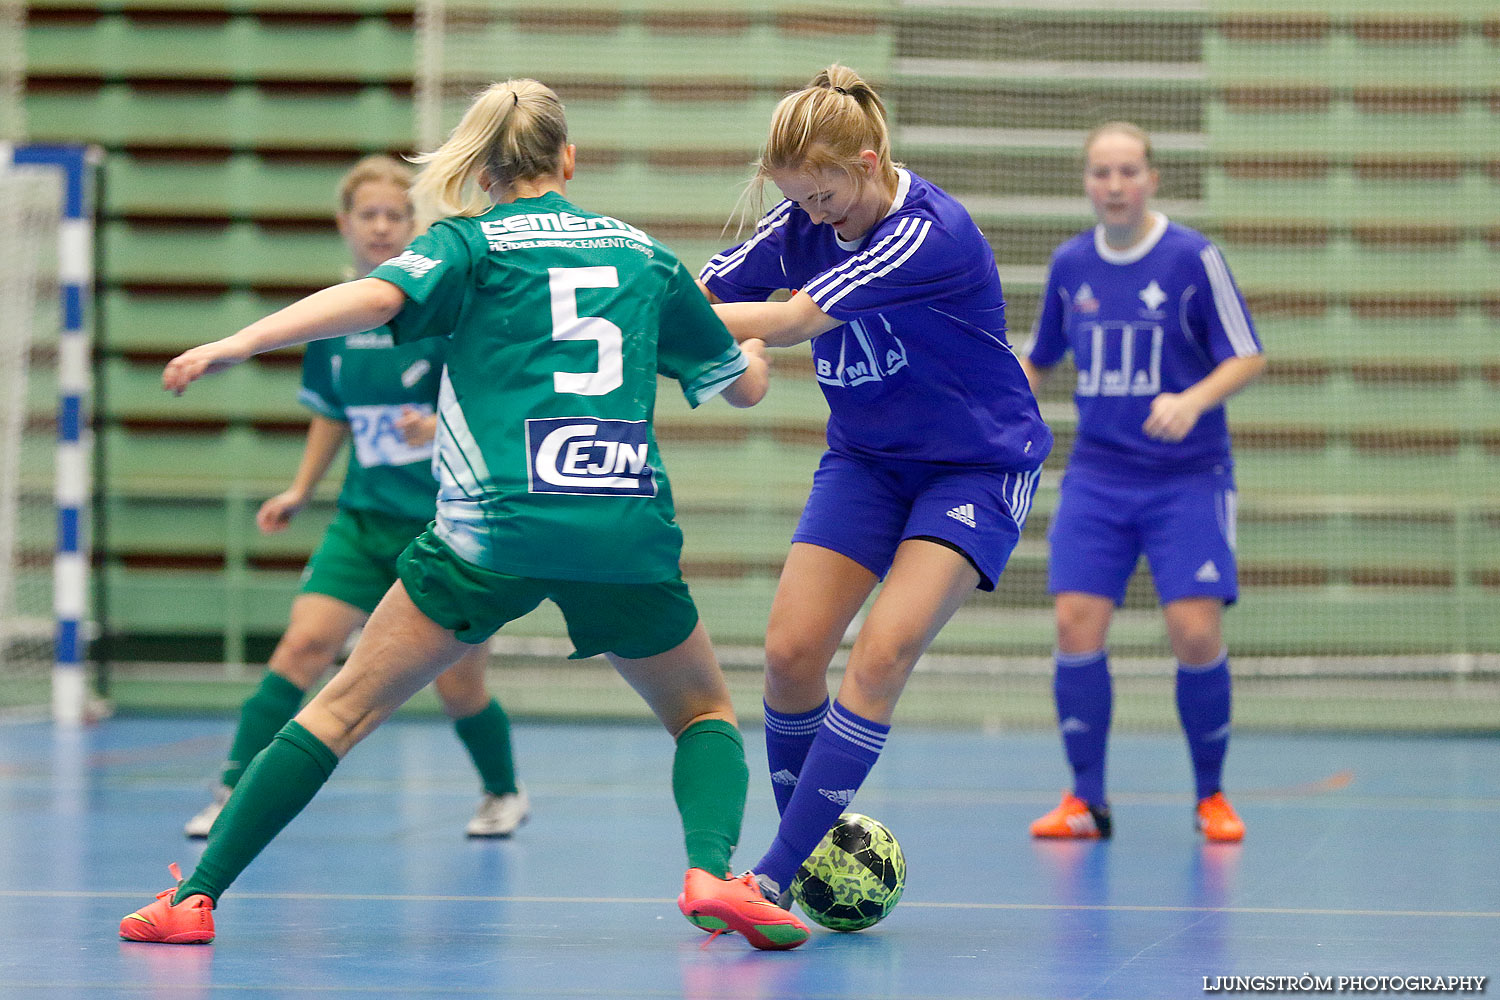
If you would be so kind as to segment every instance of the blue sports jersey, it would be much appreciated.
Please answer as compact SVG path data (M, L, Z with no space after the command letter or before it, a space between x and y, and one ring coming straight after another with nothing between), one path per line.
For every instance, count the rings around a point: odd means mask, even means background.
M943 191L907 170L899 170L899 187L889 213L857 243L842 242L830 225L816 224L793 201L783 201L762 217L752 238L710 260L699 277L722 301L762 301L778 289L798 289L841 324L812 341L815 372L830 407L827 437L830 449L877 461L897 460L1027 470L1041 465L1053 442L1005 333L1005 305L991 249L963 206Z
M1223 404L1204 412L1188 435L1180 443L1152 439L1142 430L1155 395L1185 391L1228 358L1257 355L1262 348L1242 297L1218 249L1202 234L1155 214L1155 224L1147 238L1129 251L1113 251L1104 242L1102 226L1077 235L1054 253L1035 333L1022 351L1039 368L1051 367L1071 349L1078 374L1075 398L1079 414L1078 433L1069 468L1149 477L1164 473L1205 471L1230 461L1230 438Z

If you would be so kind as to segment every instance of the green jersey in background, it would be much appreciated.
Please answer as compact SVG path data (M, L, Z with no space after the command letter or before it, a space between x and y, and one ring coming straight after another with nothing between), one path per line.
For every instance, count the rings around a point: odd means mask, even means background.
M347 469L337 505L349 510L371 510L397 517L427 522L433 518L437 487L432 470L433 444L409 445L395 423L405 407L429 415L433 414L448 342L438 339L397 346L388 327L364 333L308 343L304 356L299 401L323 417L349 424L352 442Z

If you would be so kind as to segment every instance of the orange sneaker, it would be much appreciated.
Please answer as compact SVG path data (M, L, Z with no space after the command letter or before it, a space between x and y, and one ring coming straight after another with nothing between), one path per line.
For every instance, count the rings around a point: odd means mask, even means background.
M1107 806L1094 806L1068 792L1064 792L1059 805L1051 811L1033 822L1030 827L1031 836L1039 838L1091 839L1109 839L1112 834L1112 820Z
M683 890L678 901L680 911L695 925L714 934L737 930L754 947L765 950L784 950L797 947L809 938L811 932L801 920L763 895L752 872L733 878L719 878L700 868L691 868L685 873Z
M1199 801L1196 808L1196 827L1209 841L1220 842L1238 842L1242 840L1245 832L1245 825L1221 791Z
M168 867L178 886L157 894L156 901L126 916L120 923L119 934L122 940L176 944L205 944L214 941L213 901L203 894L193 894L178 904L173 901L182 882L181 871L175 862Z

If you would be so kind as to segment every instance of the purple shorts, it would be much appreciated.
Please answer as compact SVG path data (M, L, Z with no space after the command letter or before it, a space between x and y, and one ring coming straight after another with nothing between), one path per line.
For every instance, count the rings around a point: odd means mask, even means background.
M1049 592L1082 592L1110 598L1118 605L1123 603L1128 582L1142 554L1146 556L1161 604L1189 597L1215 597L1231 605L1238 597L1235 549L1236 494L1232 471L1225 469L1166 477L1146 483L1124 481L1069 469L1062 482L1059 503L1049 531Z
M882 579L889 570L897 547L904 539L922 537L936 539L964 554L980 573L979 590L992 591L1019 539L1037 487L1040 470L1009 472L963 468L944 468L920 463L876 464L831 451L825 453L815 474L812 489L792 541L817 545L845 555Z

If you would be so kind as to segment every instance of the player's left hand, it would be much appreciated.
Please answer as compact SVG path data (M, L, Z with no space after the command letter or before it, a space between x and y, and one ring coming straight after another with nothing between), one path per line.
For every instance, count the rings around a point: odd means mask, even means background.
M173 358L165 367L162 378L163 389L180 396L189 384L206 375L224 370L247 359L249 354L234 347L230 342L232 338L226 339L195 347Z
M425 414L412 407L404 407L395 425L408 445L417 446L431 442L435 436L437 419L436 414Z
M1161 393L1152 400L1150 413L1143 426L1143 431L1150 437L1161 441L1174 442L1181 441L1193 428L1202 412L1196 404L1182 394L1172 393Z

